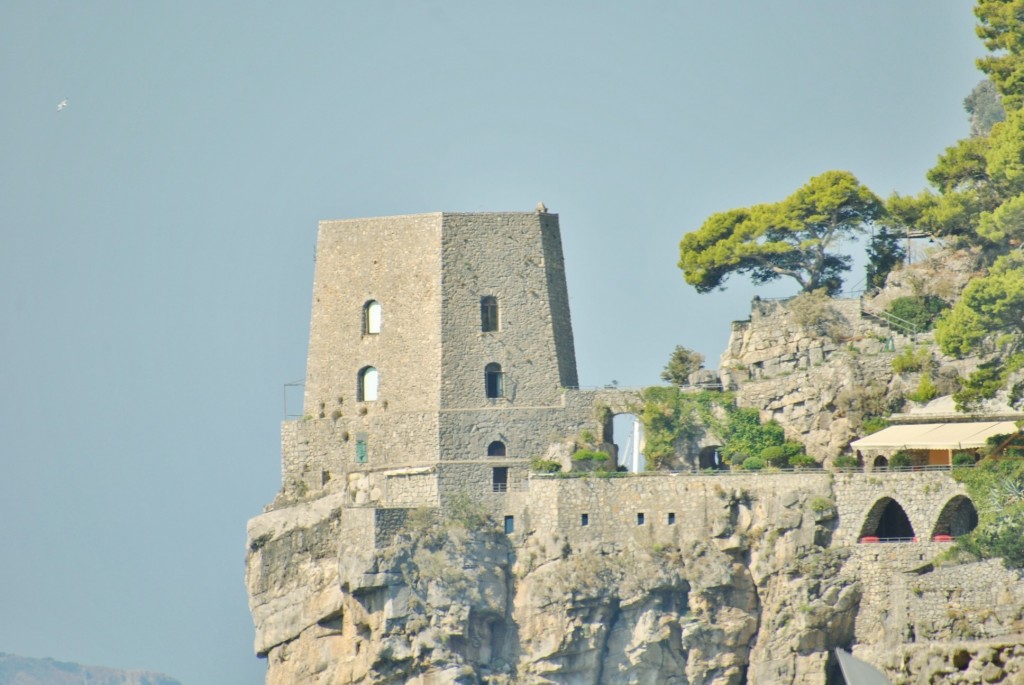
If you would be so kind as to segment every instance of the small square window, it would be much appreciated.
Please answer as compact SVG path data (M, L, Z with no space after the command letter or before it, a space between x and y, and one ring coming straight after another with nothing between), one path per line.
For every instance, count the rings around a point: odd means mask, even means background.
M674 512L670 512L667 516L667 524L670 525L674 525L676 522L676 515Z
M589 514L585 513L584 513L582 514L581 515L581 521L580 525L583 526L588 526L589 524Z
M643 513L637 513L637 525L644 525L645 521L645 514Z
M506 515L504 518L504 530L505 534L510 534L514 532L514 516L510 515Z

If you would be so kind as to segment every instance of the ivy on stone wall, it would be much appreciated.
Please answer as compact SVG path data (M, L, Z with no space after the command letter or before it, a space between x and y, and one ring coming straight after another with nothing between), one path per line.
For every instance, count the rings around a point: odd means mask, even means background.
M686 392L677 387L654 386L644 389L641 394L642 405L636 412L644 428L645 442L644 454L650 470L660 470L670 466L680 443L698 438L705 431L719 437L724 442L719 452L726 462L739 464L749 457L764 459L772 465L782 465L783 459L802 453L802 446L797 443L786 443L783 427L775 421L761 423L759 412L752 408L737 408L734 393L712 391Z

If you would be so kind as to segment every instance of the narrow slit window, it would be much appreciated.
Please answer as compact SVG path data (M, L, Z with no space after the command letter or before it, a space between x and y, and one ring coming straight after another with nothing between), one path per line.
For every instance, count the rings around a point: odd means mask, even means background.
M364 335L375 335L380 334L381 329L382 311L380 303L375 300L370 300L364 305L363 312L363 331Z
M506 515L504 518L504 530L505 534L512 534L514 531L514 516L510 515Z
M637 525L644 525L645 521L645 514L643 513L637 513L636 518L637 516Z
M378 398L379 376L378 371L375 367L369 366L361 369L358 376L357 391L357 401L364 402L376 401Z
M367 439L365 435L360 434L356 436L355 449L355 459L356 463L363 464L368 461Z
M589 524L589 514L587 513L582 513L581 516L581 521L580 525L583 526L588 526Z
M492 296L486 296L481 299L481 328L482 332L493 332L499 330L499 309L497 299Z
M492 363L485 366L485 390L487 398L500 398L504 396L504 390L503 373L500 364Z

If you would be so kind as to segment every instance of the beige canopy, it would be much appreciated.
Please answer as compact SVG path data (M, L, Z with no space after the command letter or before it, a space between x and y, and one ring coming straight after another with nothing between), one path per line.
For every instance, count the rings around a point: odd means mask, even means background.
M928 450L977 448L985 445L987 438L996 435L1017 433L1018 429L1014 421L994 421L989 422L939 423L907 424L891 426L878 432L852 442L850 446L857 450L874 449L911 449Z

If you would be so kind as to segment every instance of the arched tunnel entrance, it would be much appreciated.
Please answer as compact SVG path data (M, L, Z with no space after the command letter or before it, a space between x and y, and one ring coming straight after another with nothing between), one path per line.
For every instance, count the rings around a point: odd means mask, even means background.
M872 537L882 540L914 539L916 535L908 516L902 506L895 500L889 497L883 497L872 506L866 517L859 538Z
M972 501L964 495L957 495L948 501L941 511L937 519L936 524L932 532L933 539L940 536L956 537L967 534L976 528L978 524L978 513Z

